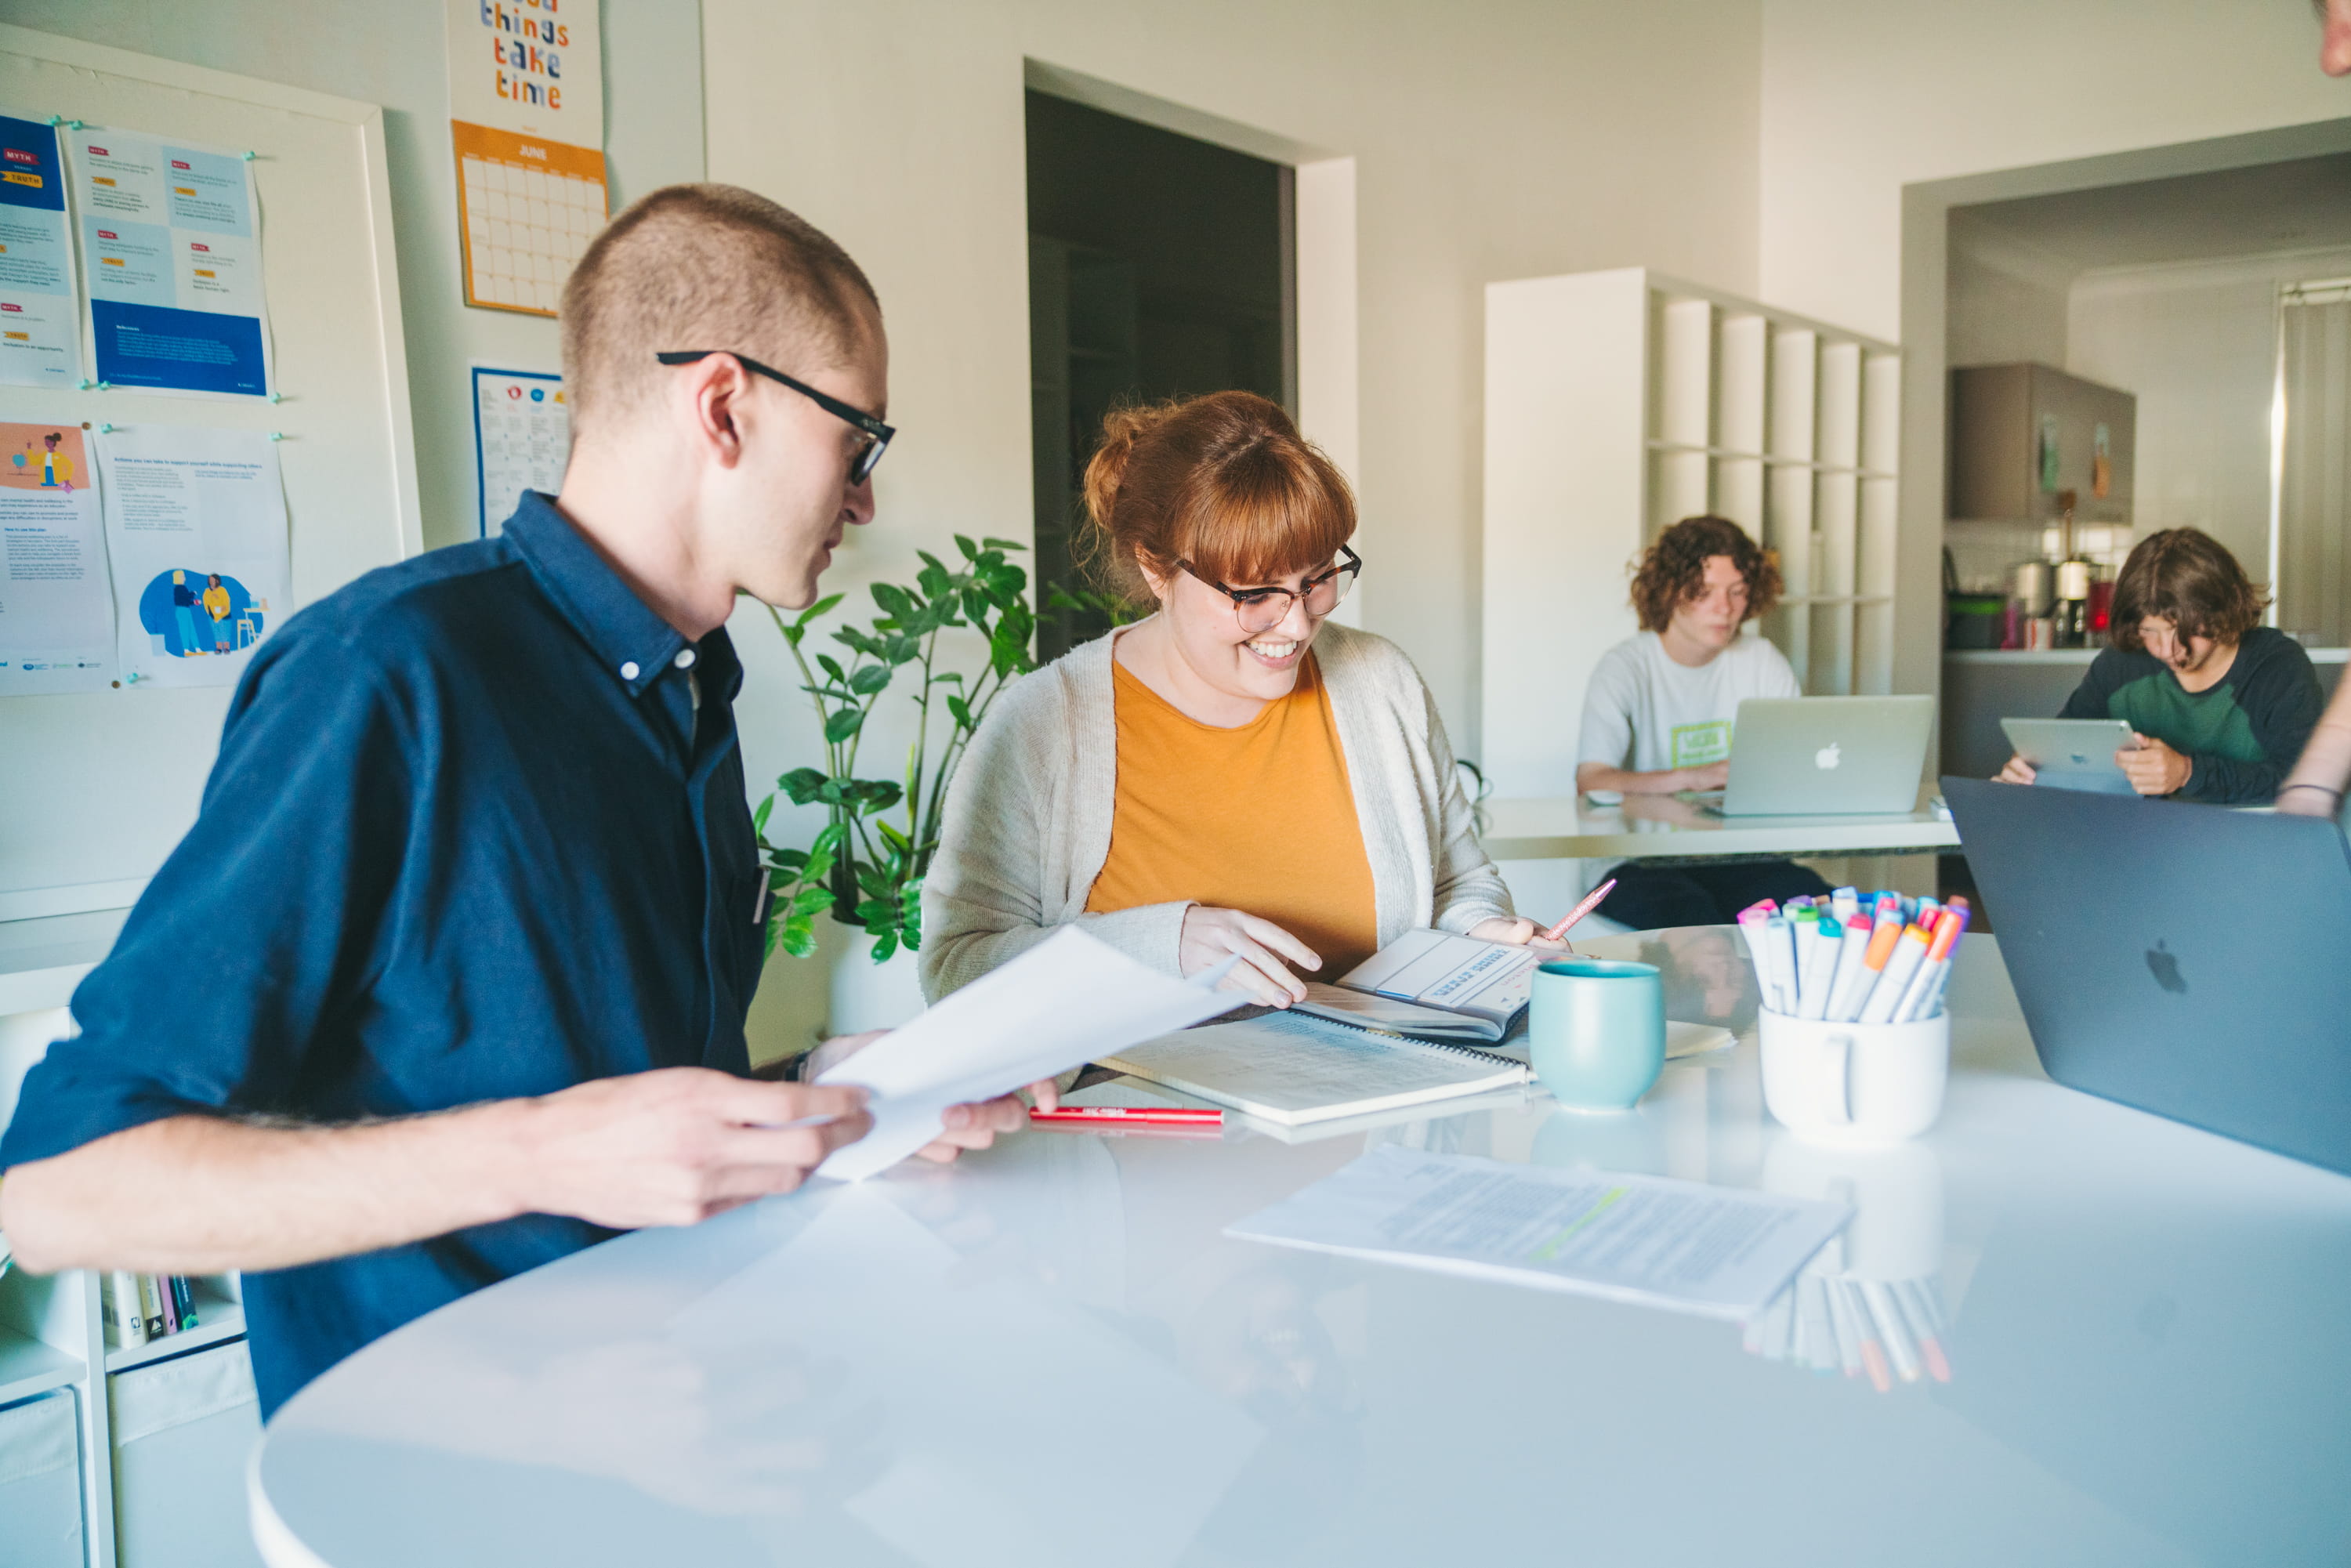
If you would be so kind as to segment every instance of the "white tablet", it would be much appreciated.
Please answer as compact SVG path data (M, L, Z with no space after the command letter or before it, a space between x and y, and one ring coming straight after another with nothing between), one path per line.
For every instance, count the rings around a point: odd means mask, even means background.
M2002 718L2001 727L2017 756L2035 768L2035 783L2061 789L2118 794L2135 793L2127 777L2115 760L2116 751L2132 746L2133 729L2127 722L2116 719Z

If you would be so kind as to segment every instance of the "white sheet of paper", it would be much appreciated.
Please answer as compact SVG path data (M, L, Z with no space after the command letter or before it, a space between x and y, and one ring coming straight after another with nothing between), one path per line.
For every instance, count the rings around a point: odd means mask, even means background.
M1375 1149L1333 1175L1226 1229L1233 1237L1736 1320L1759 1312L1853 1214L1849 1206L1649 1176L1514 1165L1474 1156L1421 1152L1390 1145Z
M1242 995L1215 990L1223 968L1183 981L1152 969L1071 925L822 1074L819 1082L862 1084L872 1092L872 1130L862 1139L832 1153L817 1174L851 1181L862 1180L914 1153L940 1134L946 1107L994 1098L1143 1040L1195 1024L1245 1004Z
M256 646L292 609L287 517L277 450L262 431L141 423L95 434L106 538L111 560L120 665L126 684L147 682L162 686L233 685Z

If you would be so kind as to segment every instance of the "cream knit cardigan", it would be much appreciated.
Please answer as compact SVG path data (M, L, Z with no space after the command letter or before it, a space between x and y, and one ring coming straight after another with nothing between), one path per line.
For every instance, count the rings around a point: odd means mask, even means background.
M1111 847L1117 767L1112 649L1115 632L1083 645L1011 685L996 703L960 762L948 794L940 843L923 887L920 978L932 1001L999 967L1064 924L1077 923L1099 938L1162 971L1176 974L1185 901L1091 915L1084 906ZM1481 848L1436 705L1403 652L1379 637L1326 622L1313 644L1331 700L1373 878L1377 936L1383 946L1416 926L1463 932L1482 920L1514 913L1503 881Z

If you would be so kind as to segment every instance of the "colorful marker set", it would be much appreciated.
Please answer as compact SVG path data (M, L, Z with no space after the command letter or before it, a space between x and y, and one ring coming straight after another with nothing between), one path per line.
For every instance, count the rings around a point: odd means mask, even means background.
M1782 907L1768 898L1741 912L1737 920L1750 951L1767 1009L1786 1017L1842 1022L1897 1023L1929 1018L1938 1013L1954 956L1970 918L1968 900L1956 896L1944 904L1930 897L1908 900L1891 893L1875 893L1865 904L1855 888L1838 888L1826 900L1799 896Z
M1746 1325L1744 1348L1750 1353L1828 1373L1841 1370L1848 1377L1866 1377L1879 1393L1888 1393L1896 1382L1951 1382L1951 1370L1941 1343L1946 1325L1933 1279L1895 1281L1865 1281L1807 1271Z

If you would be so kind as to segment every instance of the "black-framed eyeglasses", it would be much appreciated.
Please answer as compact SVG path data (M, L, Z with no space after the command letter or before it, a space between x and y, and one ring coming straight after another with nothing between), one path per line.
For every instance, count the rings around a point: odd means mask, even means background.
M1187 561L1177 561L1177 568L1231 599L1241 628L1254 634L1270 630L1285 620L1293 602L1302 602L1309 615L1319 620L1331 614L1352 589L1363 568L1362 559L1349 546L1340 546L1340 563L1301 583L1297 590L1271 586L1237 589L1202 575Z
M729 355L749 371L778 382L808 397L820 407L863 433L868 439L851 458L850 477L852 484L861 484L870 477L895 433L894 427L800 381L734 350L704 350L657 352L656 359L664 365L682 365L720 354Z

